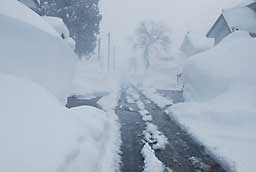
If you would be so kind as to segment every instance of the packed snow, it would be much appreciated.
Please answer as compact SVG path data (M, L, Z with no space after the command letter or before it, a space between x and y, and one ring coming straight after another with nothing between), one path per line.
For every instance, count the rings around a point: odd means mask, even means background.
M138 100L137 99L136 104L140 110L144 110L145 109L145 105L144 104L141 100Z
M104 110L107 114L108 119L109 117L110 123L108 127L110 131L105 137L106 137L106 144L105 148L106 156L104 159L102 159L100 167L102 172L109 172L118 171L120 167L121 159L120 154L121 140L120 125L119 123L117 113L116 115L115 110L118 104L118 102L120 95L120 91L119 89L103 97L98 103Z
M248 33L244 32L235 32L214 48L206 52L193 57L185 64L184 71L184 75L185 87L184 91L187 102L175 105L169 109L169 113L173 116L183 125L211 151L215 153L224 163L223 159L228 160L228 166L239 172L244 172L253 171L255 167L254 157L256 153L255 145L256 143L256 136L251 131L255 131L256 113L255 103L256 91L255 93L256 81L254 71L256 63L254 52L256 48L256 40L250 37Z
M166 168L162 162L157 158L154 151L150 146L148 143L146 143L143 148L141 152L144 158L144 162L145 166L144 167L144 171L142 172L164 172Z
M163 133L159 131L157 126L152 123L148 122L146 124L146 128L143 133L146 141L150 144L152 144L153 149L158 150L164 150L166 145L168 144L168 139Z
M147 122L151 122L153 120L151 115L150 115L149 111L145 110L140 110L139 112L142 117L143 121Z
M160 95L155 91L157 90L149 89L147 90L143 90L144 95L152 101L159 107L162 108L166 108L164 107L169 106L173 104L173 100L169 99L166 98Z

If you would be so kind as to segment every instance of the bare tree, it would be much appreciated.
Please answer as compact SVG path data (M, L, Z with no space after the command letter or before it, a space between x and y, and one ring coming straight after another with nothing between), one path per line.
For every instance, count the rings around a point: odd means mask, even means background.
M146 69L148 69L150 65L150 60L151 56L154 52L161 51L167 51L169 48L171 43L169 35L169 31L167 27L164 24L151 21L148 22L146 21L142 22L141 22L136 30L136 38L134 47L137 49L138 48L142 49L143 53L143 58Z

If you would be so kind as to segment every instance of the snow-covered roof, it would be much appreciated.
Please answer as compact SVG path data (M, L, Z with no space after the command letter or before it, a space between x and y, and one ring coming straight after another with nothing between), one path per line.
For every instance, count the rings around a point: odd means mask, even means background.
M226 21L231 31L235 31L233 30L236 29L247 31L251 33L256 33L256 14L253 10L248 7L237 7L235 8L224 10L222 14Z

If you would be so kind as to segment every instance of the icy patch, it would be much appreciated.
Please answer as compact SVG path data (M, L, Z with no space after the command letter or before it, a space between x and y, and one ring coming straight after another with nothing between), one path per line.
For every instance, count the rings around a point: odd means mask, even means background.
M144 166L144 172L164 172L166 168L162 162L157 158L154 151L150 146L148 143L146 143L143 148L141 152L144 159L145 168Z
M153 124L148 122L147 124L146 122L146 128L143 132L145 140L150 144L152 144L153 149L157 150L161 150L165 149L165 147L168 143L168 139L163 133L159 131L157 126Z
M155 90L144 90L143 92L145 95L147 97L154 102L157 106L161 108L165 108L167 106L173 105L173 100L171 100L159 95L160 94L157 94Z

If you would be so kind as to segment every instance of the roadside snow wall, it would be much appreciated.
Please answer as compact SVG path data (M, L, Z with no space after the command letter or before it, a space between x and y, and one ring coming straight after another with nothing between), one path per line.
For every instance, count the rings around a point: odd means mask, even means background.
M256 120L256 77L255 72L256 60L255 56L256 44L256 40L250 37L248 33L242 32L235 32L214 48L206 52L193 57L187 62L184 68L184 74L186 102L175 105L168 110L169 114L173 116L193 134L197 138L213 152L217 155L221 162L225 162L224 159L229 163L223 163L237 172L243 172L254 171L255 167L256 141L255 128Z
M65 103L66 98L69 94L71 82L73 75L73 70L77 57L68 46L61 39L53 28L41 19L41 17L36 14L19 2L11 0L9 1L5 0L0 2L0 20L1 24L0 35L0 72L14 75L30 79L40 84L51 91L61 102ZM10 10L7 9L9 3ZM14 8L16 12L14 12L12 8Z

